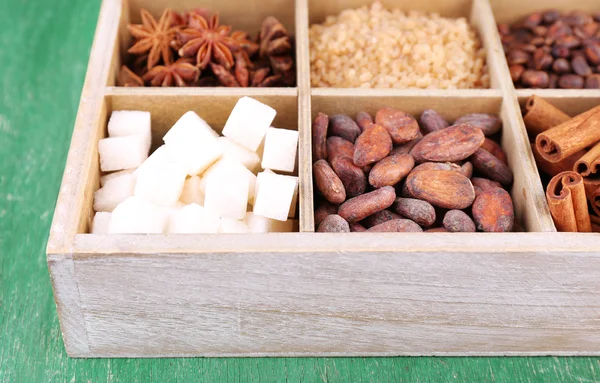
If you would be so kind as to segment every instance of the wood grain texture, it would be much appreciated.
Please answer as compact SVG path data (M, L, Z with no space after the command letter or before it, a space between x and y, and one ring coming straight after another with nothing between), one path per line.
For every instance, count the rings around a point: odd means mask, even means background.
M522 247L514 252L500 252L490 246L475 252L464 252L460 245L466 236L447 235L437 241L449 243L443 250L415 249L421 240L419 235L408 236L400 243L394 234L373 242L381 251L360 249L368 235L324 235L319 244L300 252L252 250L251 244L235 252L196 254L175 253L142 255L123 253L109 256L74 255L76 275L80 289L82 306L93 356L217 356L411 355L600 354L600 324L597 319L600 314L599 282L595 273L600 264L600 255L592 242L577 255L566 256L559 250L543 253ZM340 250L334 255L326 250L317 250L330 242ZM517 242L519 238L529 238L533 247L541 242L520 234L506 240Z
M3 90L0 99L0 270L0 382L125 382L136 383L191 382L408 382L412 383L433 382L594 382L600 380L599 358L593 357L558 357L458 358L436 357L416 358L230 358L134 359L71 359L65 353L52 294L44 249L74 122L100 1L55 0L49 8L47 2L33 0L25 3L15 0L0 1L0 58L4 64L1 85Z

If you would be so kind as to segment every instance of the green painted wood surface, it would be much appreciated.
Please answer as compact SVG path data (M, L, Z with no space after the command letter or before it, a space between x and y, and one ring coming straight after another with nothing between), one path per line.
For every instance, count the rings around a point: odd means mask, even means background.
M0 8L0 382L168 382L172 381L261 382L439 382L507 382L600 382L600 360L596 358L386 358L222 359L173 359L155 360L117 359L73 360L66 356L62 342L45 259L45 245L65 161L99 8L100 0L1 0Z

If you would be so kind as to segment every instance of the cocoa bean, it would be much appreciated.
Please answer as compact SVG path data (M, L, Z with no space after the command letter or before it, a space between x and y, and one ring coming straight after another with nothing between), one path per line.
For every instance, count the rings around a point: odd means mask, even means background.
M584 84L584 80L583 77L577 75L571 74L565 74L561 76L560 77L558 81L558 85L560 88L567 89L579 89L583 88Z
M438 171L421 171L409 174L406 181L407 188L410 194L416 198L424 200L435 206L448 209L463 209L471 206L475 198L475 194L473 186L468 178L457 172L453 171L440 170Z
M539 25L542 21L542 14L537 12L536 12L527 16L523 22L523 24L526 28L531 29L532 29Z
M573 58L571 62L571 65L575 73L581 76L586 76L591 75L592 71L585 58L581 56L576 56L578 57Z
M509 232L512 230L514 221L514 213L512 200L508 192L500 188L485 190L475 199L472 209L473 217L478 230L489 232Z
M362 111L357 114L356 119L357 124L360 128L361 132L365 130L367 126L368 126L374 122L370 114L366 112Z
M485 138L481 129L469 124L457 124L442 130L431 133L423 137L413 148L410 153L418 164L426 161L443 162L454 162L463 160L467 158L477 150L482 144Z
M337 136L345 139L353 143L356 141L357 137L361 134L361 130L354 120L350 117L346 115L338 114L330 117L329 122L329 126L328 130L330 136Z
M549 77L548 73L542 71L526 70L521 77L521 81L525 86L533 88L548 88L549 82Z
M548 10L544 12L543 11L542 16L543 22L546 24L552 24L560 19L560 12L556 10Z
M509 65L521 64L526 64L529 60L531 56L526 52L522 50L515 50L517 49L510 51L507 53L507 60Z
M525 70L524 66L521 64L512 64L514 65L510 65L509 69L513 82L518 82L520 79L522 75Z
M492 189L497 188L502 186L499 182L490 180L485 178L477 177L472 177L471 180L472 184L476 187L478 187L484 190Z
M430 233L445 233L449 231L447 229L442 227L437 227L439 228L434 228L426 230L425 231L425 232Z
M506 154L502 148L494 141L488 138L487 137L481 147L482 148L488 151L502 162L507 165L508 165L507 155Z
M440 162L426 162L415 167L414 167L410 174L415 173L420 171L431 170L449 170L458 172L462 174L462 170L460 166L456 164L447 162L444 163Z
M393 143L397 145L409 142L417 138L419 131L419 126L416 120L408 114L398 110L390 108L383 108L376 113L375 120L376 123L382 126L388 131Z
M473 163L474 169L478 171L479 173L492 180L500 182L503 185L510 185L513 180L513 174L509 167L487 150L480 148L470 157L470 161Z
M362 167L376 162L386 157L392 149L392 140L387 130L380 125L376 124L372 124L371 126L367 127L361 135L357 139L355 143L355 149L353 159L355 165Z
M430 133L447 128L450 125L439 113L432 109L427 109L420 115L421 128L426 134Z
M327 153L327 159L331 162L333 158L340 157L347 157L353 159L355 147L351 142L344 139L336 136L328 137L326 143Z
M556 41L561 38L567 36L572 35L572 29L567 25L563 22L559 20L550 26L548 30L548 34L547 36L555 40Z
M446 229L450 232L475 232L476 230L475 224L471 218L467 214L461 210L449 210L445 215L443 220L443 224Z
M319 160L313 164L313 174L318 191L330 202L334 204L339 204L345 201L346 197L345 189L343 183L330 166L325 160Z
M571 65L569 61L567 59L563 58L557 58L554 62L552 66L552 68L556 73L560 74L567 73L571 71Z
M412 221L407 219L397 219L388 221L372 227L367 230L367 232L423 232L422 228L419 225Z
M585 88L588 89L600 89L600 74L591 74L593 75L588 76L585 81Z
M435 208L427 201L411 198L402 198L397 198L392 206L393 210L402 216L411 220L425 227L430 226L435 222L436 218Z
M332 158L331 165L334 171L342 182L346 193L346 197L350 198L364 193L367 186L367 179L362 169L356 166L350 158L342 156Z
M499 117L491 114L475 113L471 113L473 114L468 114L461 117L454 122L454 125L467 124L472 125L481 129L485 136L489 136L493 135L497 133L501 130L502 126L502 122Z
M573 49L578 47L581 45L581 41L578 37L573 35L568 35L570 36L564 36L559 38L555 40L555 44L558 46L565 47L569 49Z
M365 232L368 230L360 224L358 223L353 223L349 225L351 233L352 232Z
M396 219L403 218L395 213L386 209L375 213L361 221L367 228L378 225L385 222Z
M556 46L556 45L552 47L551 52L552 56L556 58L568 58L571 54L569 48L562 46Z
M460 173L466 177L469 178L471 178L473 173L473 166L471 162L468 161L464 163L460 166L459 174Z
M376 190L350 199L343 203L338 210L338 214L348 221L350 223L354 223L360 221L365 218L387 208L392 205L396 196L394 187L386 186Z
M327 134L329 120L328 116L322 113L318 113L313 123L312 128L313 161L323 160L327 158L327 150L326 146Z
M424 137L420 134L418 138L407 143L397 146L395 146L389 154L390 155L394 155L409 154L412 149L412 148Z
M548 53L544 52L544 50L540 48L538 49L537 49L533 56L533 64L535 69L538 70L547 70L552 65L553 61L553 57Z
M591 64L596 65L600 65L600 42L591 42L587 44L586 45L584 49L584 53L587 59Z
M318 227L317 232L322 232L341 233L350 232L350 228L348 222L340 216L336 214L333 214L326 217L321 223Z
M369 174L369 182L373 187L378 188L385 186L393 186L399 182L410 173L414 166L414 159L408 154L402 154L400 155L394 155L386 157L375 164Z
M314 214L314 218L315 226L318 227L323 220L328 216L332 214L337 214L338 206L332 204L327 201L324 201L319 204L315 210Z

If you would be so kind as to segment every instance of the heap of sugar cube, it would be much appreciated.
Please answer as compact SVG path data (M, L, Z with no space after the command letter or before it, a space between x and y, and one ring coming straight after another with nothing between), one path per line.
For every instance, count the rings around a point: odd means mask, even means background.
M108 173L99 178L101 187L94 195L94 208L96 212L92 224L92 233L250 233L289 232L294 230L299 178L288 174L294 173L297 157L298 131L275 128L271 126L276 114L273 108L249 97L243 97L238 100L223 129L221 136L193 111L184 114L163 137L164 145L160 146L149 156L151 141L151 120L149 111L113 111L108 124L109 137L101 140L98 146L101 170Z

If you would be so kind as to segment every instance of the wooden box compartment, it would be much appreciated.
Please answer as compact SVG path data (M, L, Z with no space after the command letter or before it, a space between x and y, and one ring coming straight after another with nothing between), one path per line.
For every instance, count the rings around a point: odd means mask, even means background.
M112 86L121 57L125 20L143 5L156 14L167 5L179 10L199 6L183 0L167 2L104 0L47 249L49 267L66 350L73 357L422 355L565 355L600 354L600 242L597 234L555 233L519 110L519 97L512 86L494 23L492 9L487 0L423 2L414 5L452 15L471 15L470 20L477 25L487 50L493 89L473 90L373 90L309 88L308 21L368 2L349 1L311 2L305 0L261 2L245 22L254 27L264 15L275 12L296 30L298 87L261 89L191 88L182 89L120 88ZM99 175L97 141L106 135L106 120L113 109L144 109L152 112L154 144L184 111L195 110L218 130L237 99L246 94L268 103L279 111L276 124L299 131L300 232L257 235L86 235ZM387 233L315 234L311 166L311 120L317 112L354 114L359 110L373 111L388 105L415 114L432 107L451 119L468 112L495 112L504 120L502 143L516 178L511 190L518 219L528 232L499 234ZM557 94L555 102L577 111L581 102L591 107L600 97ZM201 5L234 15L233 3L204 1ZM397 1L385 5L400 6L409 2ZM278 3L277 12L267 8Z

